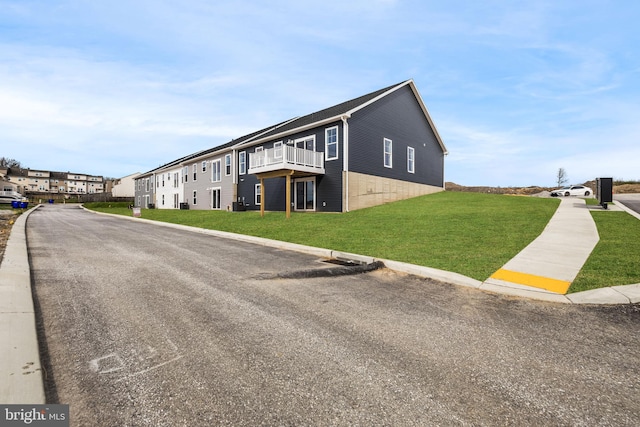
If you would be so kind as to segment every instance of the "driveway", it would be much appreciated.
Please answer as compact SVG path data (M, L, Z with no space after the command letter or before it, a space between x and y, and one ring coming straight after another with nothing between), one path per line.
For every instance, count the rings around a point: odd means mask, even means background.
M614 200L622 202L626 206L640 215L640 194L616 194L613 196Z
M72 426L281 425L636 425L640 415L640 306L592 307L546 303L510 298L384 271L351 276L298 279L274 278L277 273L323 268L324 263L313 257L149 224L90 214L76 207L53 205L32 212L27 225L48 400L70 405Z

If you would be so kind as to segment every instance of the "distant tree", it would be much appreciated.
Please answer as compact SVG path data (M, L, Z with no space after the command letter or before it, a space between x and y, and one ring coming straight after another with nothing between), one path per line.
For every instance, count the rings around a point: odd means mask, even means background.
M21 166L20 162L14 159L10 159L5 157L0 157L0 168L21 168Z
M567 174L564 168L559 168L558 172L557 173L557 183L558 187L560 187L564 185L564 184L568 182Z

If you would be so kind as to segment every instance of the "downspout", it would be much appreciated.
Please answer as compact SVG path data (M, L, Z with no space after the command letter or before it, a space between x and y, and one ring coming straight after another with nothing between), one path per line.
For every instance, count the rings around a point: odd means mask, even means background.
M345 115L341 117L343 124L343 165L345 185L345 196L344 200L345 206L345 212L349 212L349 152L349 139L348 124L347 120L349 116Z

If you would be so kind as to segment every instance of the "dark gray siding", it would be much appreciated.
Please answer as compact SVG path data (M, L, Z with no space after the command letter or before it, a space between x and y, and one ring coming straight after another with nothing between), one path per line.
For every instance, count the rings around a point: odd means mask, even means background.
M267 149L272 148L274 143L280 141L284 143L308 136L315 135L316 151L325 153L325 129L338 126L338 159L325 161L325 175L316 176L316 211L333 212L342 212L342 198L343 132L342 121L333 123L299 133L289 135L284 138L276 139L257 145ZM285 178L273 178L265 181L266 193L266 210L281 211L286 210ZM254 202L255 184L260 183L255 175L244 174L239 176L238 185L238 197L240 202L244 196L245 203L249 203L248 209L256 210L260 208ZM255 152L256 145L246 149L247 155L247 168L249 153ZM292 204L294 199L292 190Z
M391 94L353 114L349 122L349 170L353 172L443 187L444 154L418 102L409 86L405 86ZM393 143L393 168L384 167L383 138L391 139ZM407 168L407 147L413 147L415 151L415 173L408 173Z

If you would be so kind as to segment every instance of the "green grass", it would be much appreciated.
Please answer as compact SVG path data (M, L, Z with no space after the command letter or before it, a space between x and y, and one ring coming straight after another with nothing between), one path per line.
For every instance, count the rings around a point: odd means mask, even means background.
M268 212L261 218L258 212L239 212L180 210L142 210L142 218L232 232L389 259L456 272L483 281L501 267L540 234L558 206L559 200L472 193L443 192L342 214L310 213L293 213L287 221L284 212ZM101 204L85 204L89 209L131 216L127 207L111 203L111 208Z
M570 287L569 292L576 292L610 286L640 283L640 221L626 212L614 212L596 211L591 213L596 224L600 238L591 255Z

